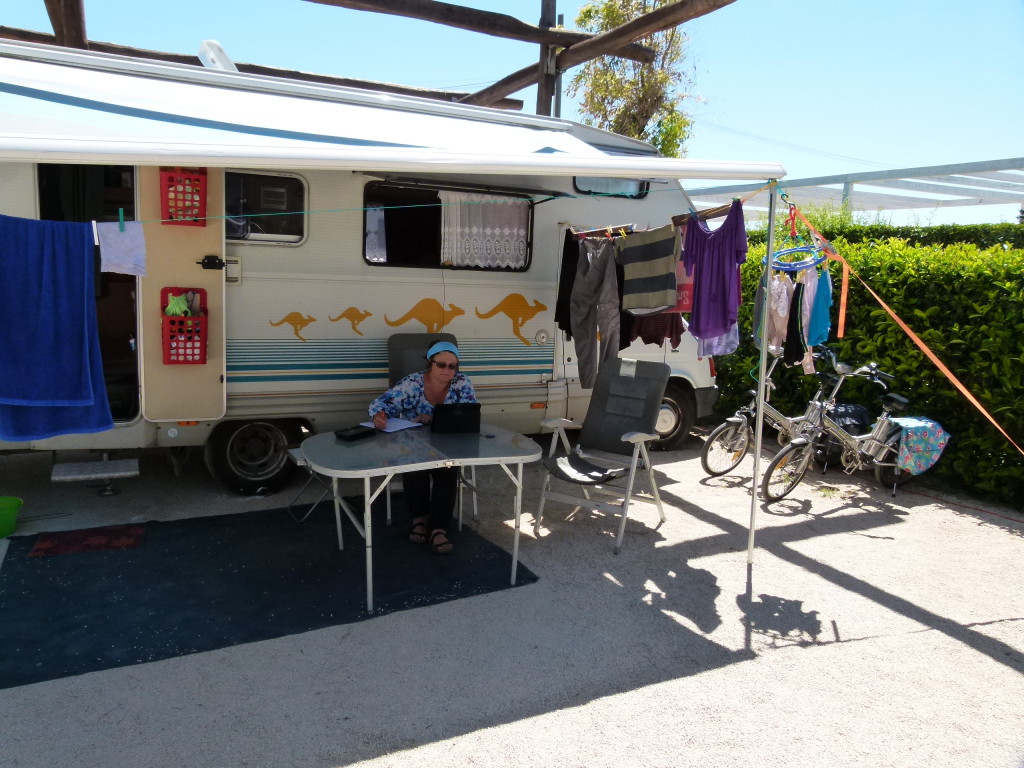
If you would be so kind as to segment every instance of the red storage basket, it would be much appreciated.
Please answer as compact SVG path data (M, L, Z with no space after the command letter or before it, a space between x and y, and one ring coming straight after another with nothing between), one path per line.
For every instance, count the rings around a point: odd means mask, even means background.
M207 196L207 173L205 168L171 168L163 167L160 171L161 217L163 225L206 226Z
M207 356L207 339L209 330L205 289L166 287L161 290L161 311L166 309L170 296L191 295L189 303L194 313L186 316L174 316L162 315L162 343L164 364L205 364Z

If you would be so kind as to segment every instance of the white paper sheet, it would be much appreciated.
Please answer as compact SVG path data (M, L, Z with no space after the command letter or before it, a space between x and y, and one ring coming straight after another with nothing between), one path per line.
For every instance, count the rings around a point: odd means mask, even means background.
M398 418L389 418L385 427L381 431L388 433L416 427L422 427L422 423L407 420ZM361 422L363 426L373 427L374 425L372 421Z

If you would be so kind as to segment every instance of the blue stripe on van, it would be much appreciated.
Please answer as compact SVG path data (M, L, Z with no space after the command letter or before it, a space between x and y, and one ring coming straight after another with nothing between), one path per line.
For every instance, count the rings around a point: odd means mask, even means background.
M307 342L259 339L237 340L228 339L226 353L228 383L273 382L350 381L379 382L387 377L387 340L311 340ZM515 376L539 377L553 374L553 343L526 346L518 340L467 340L459 343L463 358L461 370L473 379Z
M61 94L45 90L5 83L0 83L0 90L19 96L113 114L193 127L206 128L244 134L331 144L353 146L406 148L426 148L419 145L388 142L359 138L272 128L182 115L169 112L125 106L102 101Z

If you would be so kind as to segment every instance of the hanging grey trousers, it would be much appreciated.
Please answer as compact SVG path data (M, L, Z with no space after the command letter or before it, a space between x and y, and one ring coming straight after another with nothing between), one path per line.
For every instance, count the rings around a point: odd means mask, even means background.
M577 357L581 387L592 388L595 382L599 362L617 356L619 349L619 303L614 256L615 252L614 241L610 238L587 238L580 242L580 255L570 301L570 321ZM600 335L600 361L598 357L597 342L598 331Z

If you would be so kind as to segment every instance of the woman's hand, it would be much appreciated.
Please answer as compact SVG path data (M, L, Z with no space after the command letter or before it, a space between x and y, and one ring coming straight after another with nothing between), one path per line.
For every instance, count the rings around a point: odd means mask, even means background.
M414 417L413 421L423 424L429 424L432 419L432 414L421 414Z
M384 411L379 411L372 416L372 421L375 428L379 430L384 429L387 423L388 419L387 413Z

